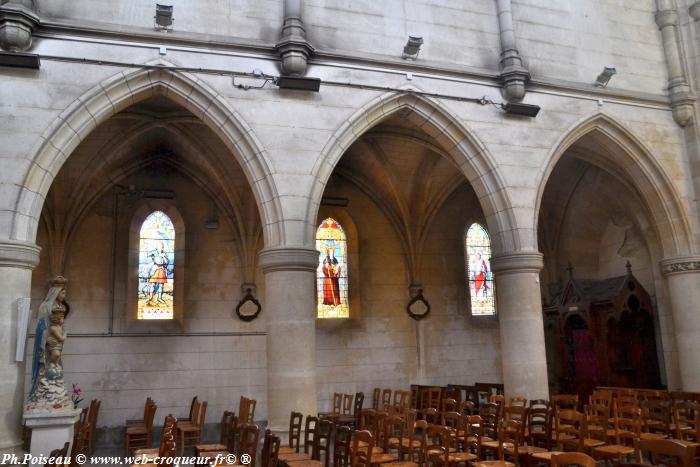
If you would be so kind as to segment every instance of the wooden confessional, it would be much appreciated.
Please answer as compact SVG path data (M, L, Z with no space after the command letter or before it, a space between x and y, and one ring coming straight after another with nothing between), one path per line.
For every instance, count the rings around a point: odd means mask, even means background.
M626 275L600 280L574 279L572 273L561 293L556 296L550 305L544 306L543 311L550 385L553 393L564 393L579 394L584 401L596 386L660 388L660 377L651 298L634 276L628 262Z

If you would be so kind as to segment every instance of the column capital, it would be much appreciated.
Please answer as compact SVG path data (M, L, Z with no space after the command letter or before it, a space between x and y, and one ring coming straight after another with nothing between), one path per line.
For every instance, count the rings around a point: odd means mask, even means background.
M497 274L528 273L539 273L543 267L543 254L537 251L521 251L517 252L510 252L496 255L491 258L491 267L493 272Z
M259 254L259 259L261 267L264 273L276 271L306 271L313 272L318 268L319 256L319 252L314 249L299 247L279 247L275 248L265 248Z
M33 270L39 263L39 256L41 249L38 245L28 242L6 239L0 239L0 267L7 267Z
M662 273L667 276L676 274L687 273L700 273L700 255L694 255L692 256L678 257L665 259L660 262Z

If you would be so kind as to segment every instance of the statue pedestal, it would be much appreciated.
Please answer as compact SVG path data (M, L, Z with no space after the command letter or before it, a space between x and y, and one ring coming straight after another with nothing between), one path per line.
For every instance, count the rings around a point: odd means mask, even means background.
M48 412L25 412L23 416L27 427L32 429L30 452L32 456L49 456L52 450L62 448L66 441L70 443L68 454L69 456L71 451L74 432L74 425L78 420L81 412L80 408Z

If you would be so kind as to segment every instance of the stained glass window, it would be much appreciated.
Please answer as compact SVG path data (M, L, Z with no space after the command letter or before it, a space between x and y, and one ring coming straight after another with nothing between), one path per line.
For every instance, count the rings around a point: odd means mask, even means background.
M472 315L492 315L496 314L495 303L495 286L490 265L491 253L490 239L488 233L482 225L474 222L467 231L465 244L468 287Z
M138 274L138 319L142 320L159 319L173 319L174 276L175 260L175 228L170 218L163 211L154 211L143 221L140 231Z
M347 241L346 235L340 224L334 218L327 218L318 227L316 235L316 247L320 253L317 274L317 293L318 297L317 318L349 318L348 292Z

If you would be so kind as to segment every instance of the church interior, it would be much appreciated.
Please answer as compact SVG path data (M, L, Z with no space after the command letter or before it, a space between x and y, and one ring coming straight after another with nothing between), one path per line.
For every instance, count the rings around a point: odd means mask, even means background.
M530 0L402 1L358 7L336 0L231 1L226 14L217 0L205 0L201 9L128 0L117 9L104 0L56 6L45 0L0 0L0 181L0 273L7 285L0 293L0 316L8 325L0 333L0 460L18 464L23 454L41 464L250 465L265 467L477 467L700 465L700 128L696 117L700 84L700 1L568 2ZM398 41L404 49L388 53L381 48Z

